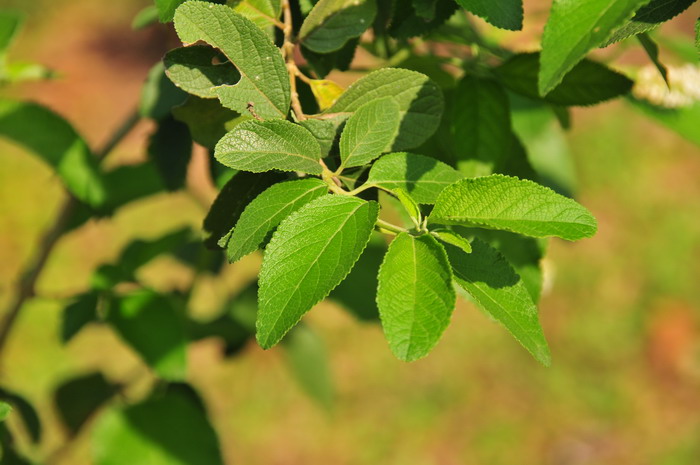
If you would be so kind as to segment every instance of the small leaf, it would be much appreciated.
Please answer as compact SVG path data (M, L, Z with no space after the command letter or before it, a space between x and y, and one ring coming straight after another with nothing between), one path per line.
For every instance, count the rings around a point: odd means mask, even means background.
M595 219L585 208L576 202L534 182L501 175L492 175L484 177L460 180L440 193L430 217L431 222L441 224L461 224L510 231L534 237L546 237L557 236L571 241L593 236L597 228Z
M159 376L167 380L182 380L186 375L186 350L187 338L184 331L184 325L170 300L151 291L143 290L114 300L109 309L108 320L126 343L130 345Z
M299 38L302 44L308 49L318 53L327 53L339 50L350 40L359 37L372 23L376 14L376 5L374 0L319 0L304 21L299 32Z
M192 153L192 139L185 124L168 115L159 122L155 132L150 137L147 151L149 160L155 166L163 180L164 184L168 190L173 191L183 188L186 182L187 172Z
M276 184L267 189L247 205L231 234L228 244L227 256L231 263L258 249L268 234L278 226L280 222L306 204L328 193L328 186L318 178L310 178L285 182Z
M451 110L449 121L450 132L454 148L458 170L466 176L471 177L492 174L507 156L511 142L511 126L509 102L506 92L498 82L467 74L460 82L450 101Z
M119 465L130 464L167 465L184 464L223 465L223 460L217 436L198 400L182 390L168 389L163 396L155 396L138 404L119 409L115 408L101 415L92 435L92 457L94 465Z
M657 69L669 88L670 88L670 85L668 77L668 70L664 64L660 62L659 52L659 48L655 41L646 33L642 33L636 36L643 47L649 58Z
M305 47L301 46L301 51L304 58L308 63L309 67L321 78L325 78L332 70L348 71L353 60L359 43L359 39L351 39L338 51L326 54L322 54L314 52Z
M511 30L521 30L523 25L523 0L457 0L457 3L472 13L482 18L494 26L504 29Z
M368 202L352 197L336 195L328 195L315 200L291 215L281 223L267 247L260 273L259 310L257 324L257 339L262 348L270 348L280 341L289 330L296 325L302 316L321 300L347 276L367 245L378 215L378 205L374 202Z
M131 26L133 30L138 30L143 29L157 22L160 18L160 14L158 8L154 5L149 5L140 10L134 17L132 21Z
M165 75L165 66L160 62L152 68L142 89L141 98L139 105L139 114L143 117L151 118L155 120L160 120L169 115L172 108L183 103L187 97L187 94L174 85L172 81Z
M287 362L291 372L303 390L322 407L329 409L333 406L334 392L330 366L327 351L320 337L306 325L298 325L288 334L283 343Z
M469 255L454 246L447 246L447 251L454 274L455 281L472 297L478 306L500 323L541 363L546 366L551 365L551 355L539 321L537 309L521 279L500 253L479 239L472 241L473 251Z
M299 171L320 175L323 169L319 163L321 156L321 150L319 144L311 133L303 127L288 121L258 121L250 120L237 125L234 129L223 137L217 145L215 151L215 158L225 166L235 169L253 172L263 172L275 169L286 171Z
M204 220L203 227L206 235L205 244L211 248L217 248L217 243L221 242L220 247L225 248L228 243L229 233L236 223L247 205L255 198L270 186L285 179L283 175L276 172L267 173L260 175L244 172L238 172L230 179L222 189L212 205Z
M540 53L523 53L514 55L494 70L501 81L509 90L533 99L542 99L548 103L565 106L578 105L593 105L628 93L632 88L633 82L625 76L599 63L585 59L578 63L564 76L562 81L544 97L540 97L537 88L537 78L540 68Z
M335 117L343 121L365 104L382 97L393 97L398 104L401 115L401 122L398 135L391 149L396 150L403 150L421 145L433 134L440 124L444 107L444 99L440 88L426 76L420 73L403 69L384 68L371 73L352 84L340 97L334 105L323 114L329 117Z
M397 188L404 189L417 202L423 204L433 204L442 190L463 177L459 172L447 165L434 159L420 155L408 153L392 153L381 158L372 166L367 183L392 191Z
M384 97L365 104L361 107L349 118L341 135L340 142L341 168L361 166L369 163L391 148L397 135L401 118L398 105L392 97Z
M223 105L242 114L247 113L251 105L259 117L266 119L270 118L285 119L290 105L290 82L285 63L279 50L262 31L250 20L236 13L228 6L196 1L189 1L179 7L175 15L175 27L181 40L187 44L203 41L220 50L236 66L241 76L240 81L234 85L221 85L214 88L213 92L221 101Z
M68 342L86 325L97 320L97 315L98 297L97 293L90 292L81 295L64 309L61 330L61 340L64 344Z
M85 142L63 118L49 110L37 104L0 99L0 135L10 139L30 150L55 169L68 190L80 200L94 207L98 207L104 203L106 198L106 191L97 160L92 154Z
M20 417L32 443L37 444L41 440L42 434L42 425L36 408L26 399L22 396L14 392L0 388L0 401L10 404L14 412Z
M155 5L158 11L159 18L162 23L166 23L172 21L175 14L176 10L185 0L155 0Z
M652 0L637 11L633 18L620 28L615 31L602 46L606 46L632 36L656 29L660 24L669 20L677 16L691 6L697 0Z
M329 80L323 80L311 79L309 84L319 106L320 110L325 110L331 107L337 100L344 91L342 87L333 81Z
M12 410L11 406L8 404L4 402L0 401L0 422L1 422L5 421L7 417L8 417Z
M193 45L188 47L177 48L167 53L164 58L165 71L168 78L178 87L188 93L204 98L217 98L217 87L240 80L240 74L236 68L221 51L206 45Z
M468 239L462 236L456 232L451 230L442 228L437 228L439 229L432 230L431 234L447 244L449 244L459 248L466 253L472 253L472 248L471 244Z
M380 269L378 280L377 303L384 333L395 356L404 361L414 361L427 355L437 343L449 324L456 298L452 284L452 275L445 250L433 237L426 235L415 237L402 232L392 242Z
M94 416L97 410L117 393L118 387L106 379L102 373L96 372L71 379L58 386L54 394L54 401L61 419L68 430L71 436L75 436L90 418Z
M549 19L545 27L542 42L541 67L538 83L538 91L540 95L545 95L552 91L572 68L584 58L589 51L601 45L612 33L632 17L639 8L650 1L648 0L588 0L583 2L576 0L554 0Z
M420 208L413 198L404 190L400 188L395 188L392 192L394 193L402 205L408 213L415 221L419 223L422 217L420 210Z
M24 15L18 11L4 9L0 11L0 55L4 54L11 45L22 26L24 19Z

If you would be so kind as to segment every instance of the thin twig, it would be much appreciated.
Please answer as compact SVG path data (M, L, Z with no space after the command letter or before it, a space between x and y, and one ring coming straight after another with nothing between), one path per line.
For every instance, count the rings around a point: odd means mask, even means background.
M303 112L297 89L296 80L298 69L294 60L294 54L295 46L293 38L293 23L291 7L288 0L283 0L282 5L284 16L284 42L282 47L282 51L285 58L287 68L290 80L291 100L292 109L298 121L304 121L306 117Z

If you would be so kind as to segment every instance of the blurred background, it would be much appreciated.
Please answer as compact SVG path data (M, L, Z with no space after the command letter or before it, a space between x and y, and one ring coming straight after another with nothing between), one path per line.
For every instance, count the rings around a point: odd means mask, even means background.
M378 326L358 322L332 303L321 304L307 318L327 344L337 393L333 410L327 411L312 403L289 375L279 351L264 352L251 343L240 357L223 360L217 342L209 340L191 345L189 379L206 400L228 464L339 464L493 464L623 464L690 465L700 463L700 149L652 120L622 100L573 111L573 128L567 135L577 177L577 197L600 220L599 234L577 244L552 241L545 264L549 287L540 304L541 319L553 353L552 368L541 367L510 336L471 305L460 301L444 338L428 358L408 365L393 358ZM66 298L87 289L92 269L113 259L133 238L154 238L183 225L199 228L214 189L200 188L198 195L162 194L123 208L111 219L89 223L61 240L38 285L38 297L28 303L2 356L0 382L30 399L41 411L47 450L55 450L65 439L52 404L52 390L68 377L100 368L111 381L129 381L141 369L139 359L106 328L91 326L63 347L57 329ZM68 118L91 146L100 146L138 103L141 86L151 66L179 42L166 26L155 26L134 32L130 23L148 0L100 2L93 0L0 0L0 7L15 7L28 12L28 21L11 54L56 69L59 79L0 89L0 95L39 101ZM49 168L29 153L0 139L0 310L9 304L11 286L62 202L64 190ZM227 269L223 280L202 280L193 297L193 311L203 316L215 311L222 299L256 273L261 256L255 255ZM190 271L170 258L159 258L140 271L141 280L160 290L183 289L192 278ZM550 1L526 1L526 27L523 33L499 33L498 37L516 49L533 49L548 11ZM110 167L143 159L151 126L144 121L106 161ZM85 434L51 463L80 465L91 463L89 434ZM698 6L662 27L664 36L690 35L698 10ZM621 65L640 59L633 53L620 57Z

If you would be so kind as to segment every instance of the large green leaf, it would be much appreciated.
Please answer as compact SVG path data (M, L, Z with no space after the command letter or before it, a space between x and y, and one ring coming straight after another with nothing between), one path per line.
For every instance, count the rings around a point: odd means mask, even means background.
M443 190L436 202L430 217L430 222L442 224L458 224L505 230L535 237L557 236L571 241L593 236L597 229L596 222L590 212L576 202L532 181L501 175L492 175L483 177L461 180Z
M494 70L501 82L510 90L519 94L535 99L543 98L546 102L558 105L570 106L575 105L591 105L620 96L629 92L633 86L633 82L625 76L612 70L604 65L587 59L583 60L574 66L563 78L562 82L544 97L540 97L537 88L537 81L540 68L540 53L523 53L514 55Z
M179 380L185 378L187 365L186 354L187 338L184 329L184 324L173 303L167 298L148 290L142 290L123 297L114 299L109 309L108 320L117 331L125 342L132 347L157 374L164 379L171 380Z
M545 28L542 41L541 68L538 83L539 95L546 95L556 87L570 70L585 57L589 51L601 45L611 34L633 16L635 12L650 0L589 0L585 1L575 0L554 0L549 19Z
M367 183L389 190L400 188L409 193L416 202L424 204L433 204L442 190L463 177L458 171L442 162L420 155L409 153L392 153L381 158L371 167Z
M198 399L182 390L169 390L165 395L153 397L141 403L123 408L115 408L100 417L92 436L92 454L95 465L113 465L136 464L161 465L222 465L223 461L216 433L209 421Z
M391 148L398 132L401 117L398 104L392 97L383 97L366 104L361 107L348 119L340 139L340 153L343 167L355 167L367 164Z
M327 53L339 50L350 40L359 37L372 23L376 14L376 4L374 0L319 0L304 21L299 32L300 41L308 49L318 53Z
M275 169L286 171L300 171L312 174L321 174L322 168L319 162L321 155L321 149L315 137L305 128L292 122L280 120L264 121L249 120L238 125L220 140L215 149L215 157L221 163L230 168L258 173Z
M43 160L54 168L68 190L80 200L94 207L98 207L103 204L106 198L105 188L100 172L97 159L93 156L85 142L68 123L58 115L38 104L0 99L0 136L6 137L34 152Z
M269 348L276 344L314 305L320 301L347 276L367 245L378 215L378 205L374 202L368 202L352 197L336 195L328 195L315 200L291 215L281 223L266 249L260 276L259 309L257 324L257 340L263 348Z
M247 205L231 234L228 245L227 254L230 262L234 262L246 255L258 249L270 232L278 226L280 222L304 205L328 193L328 186L318 178L309 178L279 183L270 187Z
M503 88L498 82L471 75L467 75L461 80L450 101L449 124L458 170L466 176L471 177L492 174L508 154L511 143L511 126L508 96Z
M251 107L258 116L265 119L272 118L285 119L290 105L290 82L286 67L280 51L254 23L226 6L196 1L189 1L182 5L175 14L175 26L181 40L187 44L203 41L220 50L236 67L241 75L240 81L234 85L222 85L214 88L214 92L225 106L241 113L247 113Z
M384 68L371 73L352 84L324 114L327 117L333 117L342 120L347 118L365 104L382 97L392 96L399 105L401 116L401 123L398 135L391 150L403 150L419 146L429 138L439 126L444 108L444 99L441 91L437 85L426 76L418 72L402 69Z
M157 9L160 21L164 23L172 21L175 14L176 10L185 0L155 0L155 5Z
M320 337L308 325L298 325L288 334L283 343L289 368L303 390L315 401L323 407L329 409L333 406L334 391L329 360L326 348Z
M505 326L520 343L540 362L546 366L550 366L551 358L548 346L539 322L537 309L521 279L501 254L481 240L475 239L472 243L473 251L468 254L453 246L447 246L447 251L454 274L455 281L468 293L472 296L476 303L493 318Z
M413 361L426 356L438 342L442 334L449 324L456 298L452 284L452 275L447 256L443 247L430 235L415 237L406 233L401 233L392 242L381 266L378 279L377 302L384 333L395 356L404 361Z
M510 30L521 30L523 23L523 0L457 0L457 3L472 13L483 18L484 20L497 27Z
M680 14L693 4L697 0L651 0L650 2L639 9L631 20L618 29L609 37L604 46L614 43L634 35L650 31L658 27L660 24L669 20Z
M221 248L226 248L230 237L230 233L246 207L252 200L272 185L285 179L280 173L272 172L261 174L256 174L244 172L238 172L230 179L222 189L212 205L202 224L206 235L205 244L209 247L215 248L219 243Z
M204 98L217 98L217 89L221 86L236 82L240 79L240 74L234 65L218 50L206 45L194 45L175 49L167 53L164 58L164 64L167 76L176 86L189 93Z
M57 387L54 393L54 401L60 417L71 436L75 436L85 424L96 412L100 408L117 393L119 387L106 379L102 373L95 372L78 376L63 383Z

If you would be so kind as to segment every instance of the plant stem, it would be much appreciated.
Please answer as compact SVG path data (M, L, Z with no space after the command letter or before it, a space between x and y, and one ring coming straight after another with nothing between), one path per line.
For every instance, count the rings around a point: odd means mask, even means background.
M35 295L35 286L54 248L59 240L64 234L74 212L78 206L80 202L68 192L68 197L64 202L54 222L43 235L32 258L20 273L14 292L15 296L4 315L0 328L0 354L4 347L25 302ZM117 129L107 142L95 155L98 160L104 159L123 139L135 126L141 118L138 112L133 112Z
M380 219L377 219L376 224L379 228L389 231L396 234L403 233L409 233L409 230Z
M295 44L293 38L293 24L291 7L288 0L282 0L282 7L284 15L284 42L282 47L282 51L285 59L290 81L291 105L297 120L302 121L307 119L303 112L297 89L296 77L299 72L294 59Z

